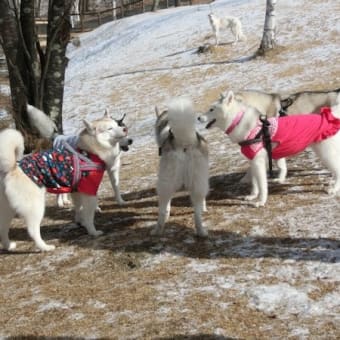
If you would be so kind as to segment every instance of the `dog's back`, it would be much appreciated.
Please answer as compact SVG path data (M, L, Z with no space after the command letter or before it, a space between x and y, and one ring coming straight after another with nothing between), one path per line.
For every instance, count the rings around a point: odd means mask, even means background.
M235 93L235 99L254 107L258 110L263 114L269 117L273 117L278 115L281 106L280 101L280 95L273 93L267 93L259 91L251 90L240 91Z
M319 113L321 107L326 106L330 107L336 105L337 101L338 94L340 93L340 89L329 91L304 91L295 93L288 95L282 95L281 101L281 105L286 114L291 115L289 114Z

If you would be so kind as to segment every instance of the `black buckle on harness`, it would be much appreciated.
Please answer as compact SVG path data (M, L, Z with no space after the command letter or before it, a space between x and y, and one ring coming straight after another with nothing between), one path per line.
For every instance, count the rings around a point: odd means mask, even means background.
M262 141L266 150L268 155L269 167L269 174L271 178L273 177L272 152L272 143L269 129L270 123L265 115L260 115L259 119L261 120L262 126L260 130L255 137L255 138L248 140L243 141L238 144L241 146L246 146L257 143Z

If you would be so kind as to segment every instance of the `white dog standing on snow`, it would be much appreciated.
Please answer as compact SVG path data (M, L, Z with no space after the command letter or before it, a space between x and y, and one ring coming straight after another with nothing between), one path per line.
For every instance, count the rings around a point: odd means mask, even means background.
M339 94L336 107L323 107L319 114L305 114L281 117L274 117L269 119L269 129L272 146L272 158L279 161L286 157L296 155L309 146L313 149L324 165L332 173L334 181L328 188L328 193L332 195L340 194L340 115ZM227 95L222 94L220 100L211 106L210 110L199 119L203 121L208 121L206 128L217 127L226 133L233 142L240 145L242 154L250 160L252 183L252 193L245 199L249 200L258 199L254 206L264 206L267 200L268 194L267 176L268 154L264 146L261 133L262 125L259 119L261 113L253 107L236 100L233 92L229 91Z
M220 29L223 28L230 28L231 31L234 37L234 43L238 42L239 40L244 41L246 40L246 36L243 34L241 21L236 17L230 16L219 17L212 13L208 15L211 26L215 36L216 44L217 45L219 45L220 37Z
M189 192L194 210L194 216L197 235L203 237L207 237L208 233L202 224L202 213L205 209L205 199L209 189L209 175L208 152L207 143L203 137L196 132L195 125L197 118L191 100L184 98L175 98L169 104L168 109L160 114L156 108L157 119L155 127L156 138L159 149L160 161L158 174L157 189L159 204L158 222L156 226L152 231L152 235L162 235L165 223L170 214L171 199L175 192L184 188Z

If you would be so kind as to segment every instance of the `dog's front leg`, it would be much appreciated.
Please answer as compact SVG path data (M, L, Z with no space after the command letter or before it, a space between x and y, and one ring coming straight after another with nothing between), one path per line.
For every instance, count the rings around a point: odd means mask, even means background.
M119 183L119 174L120 164L120 160L117 160L116 163L111 168L107 169L108 173L112 188L114 192L117 203L121 205L125 204L126 202L122 197L120 192Z
M74 193L76 194L72 194L75 205L75 221L87 229L88 233L93 236L98 236L103 234L103 232L95 229L94 220L95 213L97 206L97 197L79 193Z
M255 208L256 207L264 206L267 200L268 194L268 186L266 169L267 163L267 156L266 151L263 149L259 151L259 152L251 162L251 166L252 174L256 180L258 186L259 194L258 200L255 204Z

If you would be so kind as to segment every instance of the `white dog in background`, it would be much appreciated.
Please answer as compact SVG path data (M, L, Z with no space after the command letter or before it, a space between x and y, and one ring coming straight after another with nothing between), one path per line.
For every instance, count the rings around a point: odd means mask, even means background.
M169 104L168 109L164 111L160 114L156 108L157 119L155 126L156 139L159 149L160 161L158 174L157 189L159 204L158 222L156 226L152 231L152 235L160 235L163 233L165 224L170 214L171 200L176 191L183 189L188 190L194 209L194 213L195 225L198 236L206 237L208 234L202 223L202 213L205 209L205 199L209 189L209 175L208 152L207 141L196 131L195 124L197 119L191 100L184 98L175 98Z
M40 226L45 211L45 191L57 190L69 187L75 207L75 221L86 228L89 234L95 236L101 235L102 231L95 230L94 217L97 204L97 191L104 173L105 169L110 169L114 166L119 148L119 141L127 135L127 128L121 126L112 118L105 114L103 118L90 122L84 121L85 128L79 135L77 143L78 152L69 151L51 150L34 153L23 157L24 141L22 134L18 131L13 129L6 129L0 132L0 237L3 247L7 250L13 250L16 246L14 242L10 242L8 235L11 222L16 214L24 218L29 234L40 250L47 251L53 250L56 246L47 244L41 239Z
M244 41L246 41L246 36L243 34L241 21L236 17L230 16L219 17L212 13L211 12L208 16L213 32L215 36L216 45L219 45L220 39L220 30L223 28L227 29L228 28L230 29L234 37L234 43L238 42L239 40Z
M340 115L339 94L336 106L323 108L319 114L305 114L281 117L273 117L268 120L270 124L269 128L272 147L272 157L279 161L286 157L296 155L309 146L313 149L324 165L329 169L333 176L334 182L329 185L328 193L332 195L340 194ZM263 142L262 137L258 137L262 127L259 119L261 114L257 109L235 99L234 93L230 90L227 95L222 94L220 100L212 105L208 112L200 117L200 121L208 121L206 128L215 126L219 128L230 137L231 141L241 146L241 151L250 161L252 181L252 187L251 194L245 198L249 200L258 199L254 206L258 207L265 205L268 195L267 175L268 155Z

